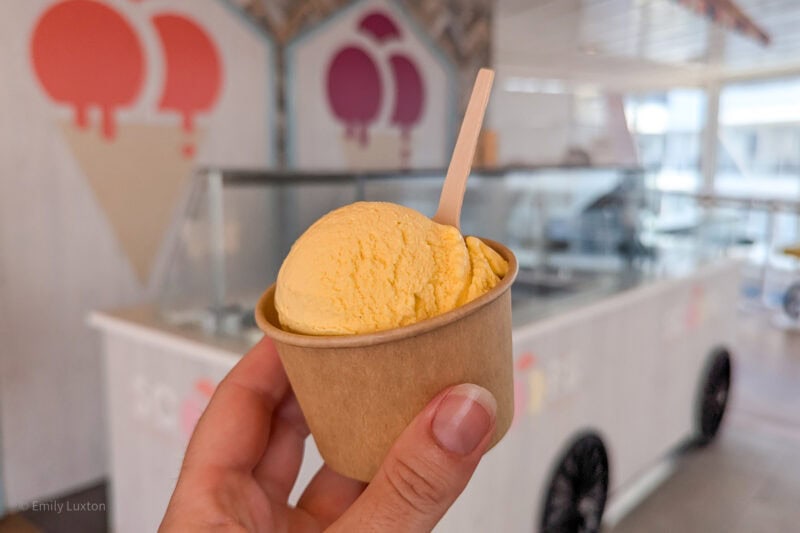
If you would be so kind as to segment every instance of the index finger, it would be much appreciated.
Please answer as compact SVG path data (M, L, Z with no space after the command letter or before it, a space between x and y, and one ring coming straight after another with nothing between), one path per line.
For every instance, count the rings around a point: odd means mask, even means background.
M185 456L184 465L196 465L245 472L251 472L262 457L267 446L273 413L290 389L288 380L273 342L265 336L233 368L217 387L208 406L199 421L190 442Z

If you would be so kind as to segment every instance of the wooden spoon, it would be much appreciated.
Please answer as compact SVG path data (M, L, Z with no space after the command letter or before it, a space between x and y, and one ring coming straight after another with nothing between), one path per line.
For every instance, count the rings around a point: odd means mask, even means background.
M494 71L489 69L481 68L478 73L455 146L441 193L438 209L432 220L438 223L453 226L460 230L460 216L467 180L469 176L494 77Z

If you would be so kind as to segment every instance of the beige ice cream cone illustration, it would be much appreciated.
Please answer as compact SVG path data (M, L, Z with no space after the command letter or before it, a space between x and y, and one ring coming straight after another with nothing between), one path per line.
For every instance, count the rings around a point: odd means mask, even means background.
M193 153L186 151L187 133L178 126L138 123L119 123L113 141L105 138L99 128L79 128L71 121L62 121L60 128L79 165L85 174L99 202L133 267L140 281L146 282L166 231L173 217L175 208L192 171ZM194 131L192 137L195 146L200 140L204 131Z
M348 169L359 171L399 169L405 166L401 156L401 136L399 132L371 132L367 143L361 142L357 136L342 135L341 140L342 149Z

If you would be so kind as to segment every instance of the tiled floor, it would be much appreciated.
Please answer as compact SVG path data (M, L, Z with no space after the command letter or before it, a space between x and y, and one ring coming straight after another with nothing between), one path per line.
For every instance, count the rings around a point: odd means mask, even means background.
M722 432L717 440L705 449L689 451L677 457L674 472L665 482L607 533L695 533L779 533L800 531L800 334L786 334L767 327L757 318L743 318L739 329L740 337L736 352L733 395Z
M768 327L758 319L744 317L739 328L740 337L735 356L734 385L730 408L719 438L707 448L687 452L675 457L673 474L648 497L605 533L777 533L800 531L800 334L785 334ZM70 516L30 511L0 521L0 533L105 533L104 513L71 513ZM75 501L103 501L106 495L102 486L67 497Z

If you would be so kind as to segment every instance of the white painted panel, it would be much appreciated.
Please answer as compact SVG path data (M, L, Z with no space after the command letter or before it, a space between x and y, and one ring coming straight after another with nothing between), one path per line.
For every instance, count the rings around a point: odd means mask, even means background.
M545 489L556 459L576 432L594 428L605 441L610 456L612 490L619 491L657 462L681 440L692 435L696 389L710 348L732 340L738 281L738 263L723 262L682 278L655 281L599 302L514 329L515 379L517 414L508 435L483 460L467 488L436 529L445 533L537 530ZM130 391L153 391L158 383L181 399L191 397L192 379L220 377L236 357L213 347L200 352L194 344L158 330L125 327L122 321L96 321L107 337L107 379L111 410L113 520L118 532L150 530L160 519L172 488L186 436L158 425L156 417L137 415ZM293 499L321 464L318 453L310 442ZM530 355L531 364L522 369L520 362Z
M16 0L3 2L0 20L0 248L0 434L0 444L8 502L11 507L63 492L106 475L100 348L84 323L87 313L93 309L122 306L153 299L155 295L139 282L59 125L72 119L72 110L49 99L38 82L30 62L30 39L38 17L53 0ZM121 123L146 123L161 127L179 127L178 113L160 113L157 109L164 77L162 51L150 17L166 10L185 13L205 27L215 40L222 57L224 77L222 93L213 112L200 114L197 125L206 131L205 141L198 146L197 161L232 166L263 166L273 160L270 112L273 93L269 83L271 54L267 42L221 0L161 0L145 2L114 1L105 3L119 10L137 32L143 44L148 74L139 100L118 115ZM95 125L100 113L90 109L89 120Z

